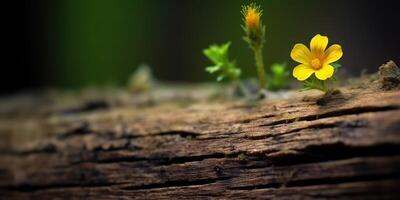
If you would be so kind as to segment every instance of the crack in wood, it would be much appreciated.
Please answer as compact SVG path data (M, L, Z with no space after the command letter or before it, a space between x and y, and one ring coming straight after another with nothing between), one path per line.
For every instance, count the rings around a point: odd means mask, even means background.
M131 186L121 187L122 190L149 190L154 189L169 188L173 187L174 188L184 187L193 186L197 186L208 185L216 183L220 181L222 181L230 179L232 177L224 177L220 178L206 179L195 180L189 181L191 180L183 181L167 181L163 183L156 184L152 184L137 186Z
M70 115L83 113L87 112L91 112L101 110L105 110L110 108L111 107L110 103L103 99L96 99L94 100L88 101L79 106L78 106L74 108L65 109L65 110L60 112L61 115Z
M330 123L314 124L299 128L293 129L289 131L280 133L279 135L271 135L271 134L255 136L248 136L244 137L247 139L254 140L261 140L271 138L280 137L284 136L288 134L299 132L305 130L315 130L330 129L337 128L340 123L336 122L337 123Z
M80 125L73 129L67 131L63 133L57 134L57 139L62 140L76 136L82 136L88 134L93 133L93 132L90 127L90 124L87 122L82 122Z
M336 185L345 183L366 182L382 181L389 180L400 180L400 173L394 173L396 174L376 175L363 176L343 177L327 178L315 179L292 181L289 179L283 182L279 182L267 184L254 185L250 186L227 187L231 190L251 190L271 188L280 188L284 187L287 188L296 187L294 188L321 185Z
M98 188L114 186L118 186L119 184L99 183L93 183L89 185L81 184L82 185L76 184L72 184L44 185L43 186L37 185L22 185L7 187L0 187L0 192L3 191L15 191L27 193L50 190L57 189L61 189L80 188Z
M275 126L292 123L294 122L305 121L312 121L320 119L327 118L338 117L348 115L354 115L366 113L372 113L390 111L396 110L400 108L400 107L396 106L387 106L379 107L369 106L367 107L357 107L337 110L320 114L317 114L309 115L301 117L286 119L280 120L265 124L261 125L262 126Z
M209 159L220 159L236 157L239 153L226 154L222 153L216 153L212 154L209 154L193 156L171 157L163 157L143 158L133 157L125 158L121 158L102 160L93 160L89 162L100 163L113 163L126 162L147 161L153 164L154 165L161 166L165 166L175 164L182 164L192 162L198 162ZM74 163L77 164L79 163Z
M387 156L400 155L400 145L388 144L383 144L371 146L349 146L342 142L336 142L336 143L321 145L311 145L305 148L306 149L296 150L296 154L288 154L283 151L280 155L278 151L275 155L274 153L269 157L275 166L288 166L297 164L314 163L318 163L337 160L340 160L358 157L383 156Z

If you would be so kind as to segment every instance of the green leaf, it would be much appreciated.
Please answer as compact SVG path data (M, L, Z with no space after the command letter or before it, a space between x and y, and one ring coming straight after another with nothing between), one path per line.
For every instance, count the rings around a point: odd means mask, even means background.
M203 51L204 55L209 59L215 64L217 64L221 59L220 54L212 48L208 49L207 49Z
M241 69L235 68L234 69L233 67L232 72L234 75L235 76L239 77L240 76L242 72Z
M269 89L274 91L285 88L288 84L290 79L290 69L288 68L286 63L281 63L283 64L278 63L274 63L270 68L270 73L267 74L267 77L269 81L268 88Z
M203 54L215 65L207 67L206 68L205 70L211 74L218 72L219 72L219 76L217 77L217 81L221 81L226 78L228 78L232 80L238 79L241 74L241 70L240 69L236 67L236 62L234 61L230 61L229 58L229 50L231 43L232 42L227 42L227 43L220 45L212 45L208 48L203 50Z
M211 66L206 68L206 71L212 74L213 73L217 72L217 71L221 70L222 64L217 64L219 65Z
M220 82L225 78L225 75L220 75L217 77L217 81Z
M310 78L303 82L303 87L302 91L314 89L326 92L327 88L325 86L325 82L321 80L317 79L314 75L310 77Z

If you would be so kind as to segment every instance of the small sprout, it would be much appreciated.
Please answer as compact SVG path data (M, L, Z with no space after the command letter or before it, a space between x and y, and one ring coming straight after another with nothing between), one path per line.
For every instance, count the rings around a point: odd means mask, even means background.
M229 79L233 81L237 81L239 78L241 74L241 70L236 66L236 62L234 61L229 60L229 48L232 42L228 42L228 43L221 45L212 45L208 48L203 50L203 54L215 65L207 67L206 66L206 71L210 73L211 74L218 72L219 74L217 78L218 83L219 82L225 79Z
M293 76L300 81L304 81L304 90L316 89L322 91L327 92L331 90L328 86L326 82L330 79L336 82L335 74L341 66L341 65L333 63L337 61L342 57L343 53L341 46L337 44L335 44L327 48L328 44L328 37L317 34L311 41L310 46L311 50L307 48L304 44L296 44L293 48L291 54L291 58L295 61L301 63L301 64L295 67L293 71ZM315 76L311 75L315 74Z
M277 63L276 63L271 66L271 71L269 76L268 77L269 82L268 87L269 90L274 91L279 90L284 88L288 85L289 81L290 73L289 68L288 68L286 63L281 64Z
M266 78L262 53L262 49L264 45L265 41L265 27L262 23L261 19L262 11L258 5L253 3L242 7L242 12L244 24L242 27L246 34L243 39L247 42L254 53L257 70L258 75L259 79L259 84L260 88L266 88Z

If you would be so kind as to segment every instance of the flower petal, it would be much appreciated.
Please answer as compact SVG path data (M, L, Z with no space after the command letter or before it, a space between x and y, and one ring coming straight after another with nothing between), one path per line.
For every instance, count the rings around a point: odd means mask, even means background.
M324 36L322 36L319 34L315 36L314 36L311 41L310 44L311 52L314 54L322 54L325 50L328 44L328 37Z
M326 65L322 67L322 68L315 72L316 77L321 80L325 80L333 76L334 71L334 67L330 65Z
M338 61L343 55L342 47L340 45L336 44L335 44L331 46L325 51L325 56L324 64L327 65L334 62Z
M309 78L315 71L314 69L309 66L304 64L299 64L301 65L296 66L293 71L293 76L300 81L303 81Z
M296 44L293 48L291 52L291 58L297 62L304 64L309 64L310 60L310 58L311 54L309 49L303 44Z

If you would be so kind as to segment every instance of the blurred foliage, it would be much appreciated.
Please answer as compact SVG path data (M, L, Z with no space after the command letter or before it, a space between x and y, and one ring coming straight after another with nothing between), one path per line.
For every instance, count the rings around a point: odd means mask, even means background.
M268 89L272 91L275 91L286 88L291 81L290 77L290 70L286 63L275 63L270 67L270 71L268 74L267 72Z
M219 82L225 79L229 79L233 81L238 80L241 74L241 70L236 66L236 61L231 61L229 58L229 50L231 43L232 42L228 42L219 46L220 45L212 45L208 48L203 50L203 54L215 65L207 67L206 66L206 71L212 74L219 72L219 74L217 78L218 83Z
M150 44L157 41L150 27L149 21L151 21L157 11L157 7L142 0L128 1L87 0L83 1L79 0L69 0L67 1L59 1L59 7L55 24L58 31L56 48L57 46L58 50L56 57L58 66L55 72L58 75L55 81L64 86L71 87L80 87L86 85L110 84L115 85L123 85L139 64L144 62L151 57L143 57L150 49Z

